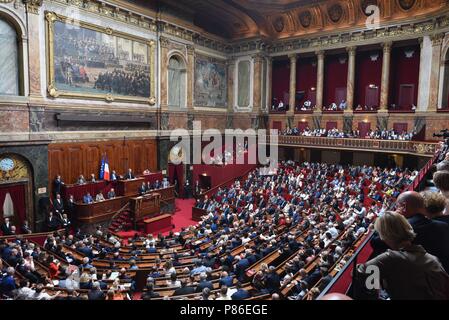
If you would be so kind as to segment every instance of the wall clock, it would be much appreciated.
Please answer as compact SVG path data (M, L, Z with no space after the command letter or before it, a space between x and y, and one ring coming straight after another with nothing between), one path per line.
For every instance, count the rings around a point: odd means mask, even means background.
M5 172L13 170L15 166L14 160L10 158L4 158L0 160L0 170L5 171Z

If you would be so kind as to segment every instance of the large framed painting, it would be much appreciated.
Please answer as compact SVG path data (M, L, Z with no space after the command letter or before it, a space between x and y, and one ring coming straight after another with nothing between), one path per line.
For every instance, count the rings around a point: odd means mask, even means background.
M204 107L226 107L227 95L226 62L218 60L205 56L197 55L195 59L195 73L194 102L195 106Z
M46 12L48 42L47 40L48 60L48 94L52 97L85 98L105 100L109 102L115 101L142 102L154 105L156 101L155 97L154 58L154 41L136 37L108 28L101 27L78 21L50 12Z

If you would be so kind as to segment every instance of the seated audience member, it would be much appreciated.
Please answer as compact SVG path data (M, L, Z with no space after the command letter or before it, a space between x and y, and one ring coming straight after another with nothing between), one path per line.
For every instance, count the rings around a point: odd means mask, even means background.
M438 220L449 224L449 215L444 214L445 209L447 205L447 201L446 197L439 193L427 191L420 194L423 196L424 201L424 205L426 212L426 216L430 219Z
M445 160L441 162L440 162L437 167L437 171L433 174L433 181L437 189L438 188L439 189L441 193L448 201L446 204L445 214L449 214L449 161Z
M1 278L0 287L0 294L2 294L9 297L12 297L13 293L13 292L16 288L16 283L14 277L15 271L13 267L8 267L6 270L6 275L5 275Z
M96 177L95 179L95 174L92 173L90 176L90 182L93 183L97 182Z
M381 282L392 300L429 300L448 299L448 293L449 277L436 257L426 252L424 247L413 243L416 235L411 225L403 215L393 212L387 212L375 221L375 230L378 232L380 237L391 249L362 265L358 265L358 272L365 273L368 267L375 266L379 268L381 278Z
M124 178L128 180L133 179L136 177L134 176L131 168L129 168L127 173L126 174Z
M32 232L32 231L29 225L28 220L25 220L23 226L22 224L21 230L20 230L22 234L31 234Z
M88 299L91 300L105 300L105 295L103 291L102 291L100 287L100 283L96 281L97 282L93 282L92 287L93 288L89 290L88 295Z
M142 182L141 186L140 186L138 191L139 193L139 195L144 195L147 191L146 185L145 182Z
M159 180L156 180L154 184L153 185L153 189L159 189L161 188L161 184Z
M220 288L220 292L216 300L232 300L230 296L228 296L228 291L229 291L227 286L225 285L224 285Z
M425 217L426 211L424 207L424 199L419 193L412 191L407 191L398 196L396 203L398 208L397 211L406 217L408 221L411 225L416 235L414 239L414 244L423 246L425 250L439 259L445 270L449 270L449 225L443 222L436 220L430 220ZM372 241L374 252L373 256L383 252L388 248L385 243L380 240L378 236L375 236Z
M162 188L167 188L171 185L170 184L167 178L163 178L162 184Z
M191 286L187 286L187 281L183 279L183 280L180 281L180 288L178 288L174 291L173 296L184 295L191 294L195 293L195 287Z
M111 188L107 195L108 199L113 199L117 196L116 195L114 188Z
M104 201L105 199L102 193L103 192L99 192L96 196L96 197L95 201L98 202Z
M147 281L146 286L143 291L142 296L141 295L142 300L150 300L154 298L158 298L160 297L159 293L155 292L154 289L154 283L151 281Z
M110 181L117 181L118 179L118 175L117 175L115 170L112 170L111 176L110 177Z
M0 228L4 236L5 235L12 235L11 229L12 225L9 218L5 216L4 221L1 225Z
M83 198L83 203L85 204L89 204L93 203L93 199L89 192L87 192L87 193Z
M61 291L57 291L55 295L52 295L52 296L45 292L45 288L43 284L41 283L36 285L35 293L32 295L30 300L52 300L58 298L61 294L62 293Z
M231 299L234 300L243 300L248 298L251 296L247 290L243 289L242 284L239 282L237 282L236 287L237 291L232 294Z
M195 291L198 292L202 292L204 288L208 288L211 290L215 289L213 287L213 286L212 282L207 280L207 276L206 273L201 273L200 276L200 280L197 286Z
M85 184L86 182L86 181L83 175L81 174L78 179L77 182L77 184Z
M143 175L147 175L151 173L149 169L145 169L143 172Z

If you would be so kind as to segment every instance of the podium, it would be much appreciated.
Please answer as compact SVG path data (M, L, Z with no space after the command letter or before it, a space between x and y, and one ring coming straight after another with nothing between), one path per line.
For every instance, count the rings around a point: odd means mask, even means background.
M160 213L160 203L161 195L157 193L152 193L138 197L130 198L130 210L135 222L139 221L148 216L153 216Z
M117 193L123 196L133 196L137 194L140 187L145 180L144 178L134 178L136 179L125 180L121 180L117 181Z

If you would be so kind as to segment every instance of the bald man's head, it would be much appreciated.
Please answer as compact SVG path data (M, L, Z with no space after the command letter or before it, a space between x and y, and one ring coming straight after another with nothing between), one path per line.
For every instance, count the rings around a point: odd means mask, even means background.
M353 299L343 294L339 293L332 293L325 295L318 300L353 300Z
M404 209L400 212L407 218L411 217L419 213L424 213L424 200L422 196L418 192L412 191L406 191L398 196L396 203L398 207L402 207Z

